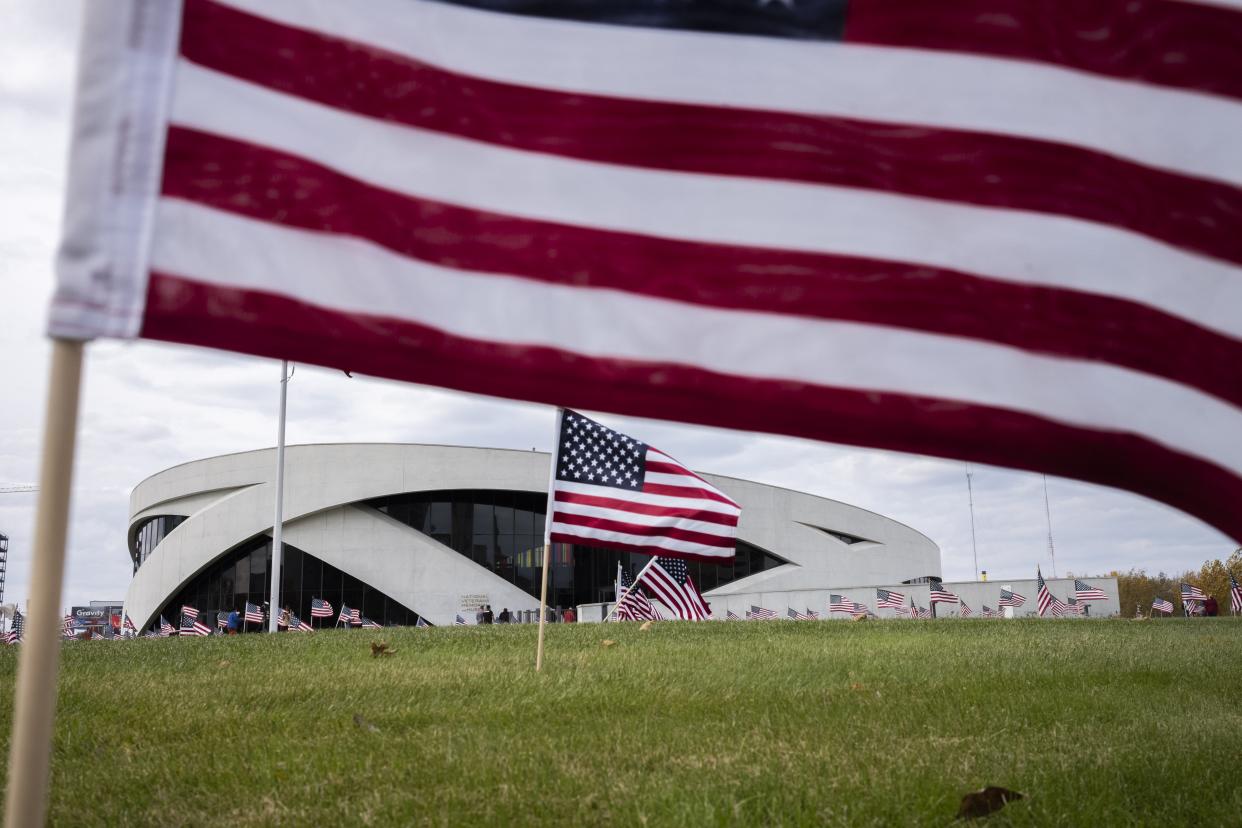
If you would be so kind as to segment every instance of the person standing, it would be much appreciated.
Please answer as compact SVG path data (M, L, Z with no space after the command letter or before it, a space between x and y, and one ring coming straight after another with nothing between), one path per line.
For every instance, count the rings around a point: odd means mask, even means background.
M490 625L494 623L494 616L492 611L490 605L484 605L483 614L483 624Z
M502 611L497 618L497 623L502 624L507 624L511 623L511 615L508 608L502 608Z
M566 608L562 614L562 621L567 624L576 622L576 614L573 606L572 605Z
M232 610L227 617L227 635L237 635L240 624L240 618L239 614L236 610Z

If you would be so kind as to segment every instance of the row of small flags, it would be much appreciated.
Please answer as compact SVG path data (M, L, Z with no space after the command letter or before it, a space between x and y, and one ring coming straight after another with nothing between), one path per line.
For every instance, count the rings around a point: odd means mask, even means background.
M1076 578L1074 594L1062 601L1051 594L1040 572L1037 568L1037 612L1041 616L1083 615L1083 602L1108 599L1107 593ZM663 615L620 566L617 586L622 599L615 606L617 620L663 620ZM182 606L179 627L175 627L161 615L158 631L146 632L147 637L206 636L213 634L211 628L202 622L196 607ZM933 617L930 609L917 606L912 598L892 590L876 589L877 608L891 608L900 616L927 619ZM945 588L941 582L932 582L928 604L957 603L960 617L972 617L975 613L960 597ZM661 571L683 590L692 590L698 601L679 606L694 606L691 621L709 618L704 601L702 612L694 605L703 601L691 579L678 572L670 576L667 568L661 565ZM867 606L836 594L830 594L829 613L876 616ZM1189 615L1199 613L1207 597L1197 586L1183 582L1180 587L1182 601ZM378 629L381 625L361 615L360 610L342 605L336 624ZM314 628L289 610L282 610L278 623L289 631L311 632ZM19 643L24 635L25 616L15 609L11 629L3 636L6 644ZM1012 590L1002 588L997 607L1021 607L1027 599ZM312 600L311 618L331 618L335 612L331 602L316 598ZM1231 611L1242 614L1242 586L1230 572ZM776 612L753 604L745 614L745 620L770 620L778 617ZM247 602L243 616L246 622L263 623L266 615L261 606ZM63 637L73 639L81 625L68 613L63 619ZM793 620L819 620L820 614L808 608L803 613L789 607L787 617ZM1172 601L1156 596L1152 603L1152 611L1170 614L1175 610ZM137 629L126 613L123 619L124 634L137 635ZM1003 613L984 604L981 617L994 619ZM217 628L227 627L227 614L217 613ZM111 624L104 624L103 639L114 638ZM454 626L463 626L467 623L461 614L456 614ZM742 620L735 612L727 609L726 620ZM428 623L420 616L415 626L428 627Z
M1085 602L1108 599L1107 593L1076 578L1074 593L1064 602L1049 593L1041 574L1037 569L1039 615L1062 617L1068 615L1083 615ZM621 569L618 579L618 592L622 597L614 610L618 620L646 620L659 618L658 609L637 589L632 588L627 574ZM918 619L930 619L934 615L930 608L917 605L913 598L893 590L878 588L876 592L876 607L892 609L897 616ZM944 603L959 605L959 617L973 617L976 613L966 602L938 581L930 583L929 605ZM867 605L837 594L829 594L828 613L842 613L854 616L878 617ZM985 604L981 606L981 618L1002 617L1004 607L1022 607L1028 598L1012 590L1002 588L996 610ZM744 616L746 620L766 620L778 618L777 612L753 604ZM787 617L793 620L817 620L820 614L808 608L804 613L789 607ZM1242 589L1234 583L1234 602L1242 607ZM726 611L726 620L743 620L731 609Z

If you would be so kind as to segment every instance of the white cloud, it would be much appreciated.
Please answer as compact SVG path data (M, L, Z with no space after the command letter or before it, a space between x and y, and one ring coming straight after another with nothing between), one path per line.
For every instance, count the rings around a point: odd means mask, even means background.
M269 361L152 343L100 342L88 350L65 603L123 596L131 572L125 542L129 490L142 479L168 466L201 457L273 444L279 365ZM7 5L0 35L0 346L4 403L0 407L0 483L35 481L48 349L42 333L59 222L79 4L73 0ZM970 577L973 567L964 464L797 440L607 416L606 421L668 451L695 468L812 492L879 512L915 527L940 543L947 577ZM547 408L358 377L302 366L290 384L289 442L362 441L430 442L550 449L552 416ZM1228 554L1231 544L1201 524L1141 498L1068 481L1049 480L1059 571L1092 572L1136 566L1173 571ZM998 576L1028 576L1037 562L1049 568L1042 481L1036 476L978 466L974 480L979 565ZM24 599L30 566L30 535L35 497L29 494L0 494L0 530L12 538L6 600Z

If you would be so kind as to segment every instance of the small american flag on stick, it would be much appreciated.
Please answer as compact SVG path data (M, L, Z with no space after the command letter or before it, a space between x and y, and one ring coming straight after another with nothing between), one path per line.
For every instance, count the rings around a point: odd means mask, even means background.
M777 618L776 612L756 605L752 605L746 614L747 619L754 620L769 620Z
M1002 589L998 603L998 607L1020 607L1025 603L1026 599L1025 597L1008 589Z
M688 558L728 564L734 557L740 507L732 499L664 453L573 411L564 410L558 440L552 496L551 541L648 553L668 558Z
M959 615L964 618L973 616L973 611L965 601L961 599L960 604Z
M932 581L930 585L930 592L929 603L933 605L939 603L958 603L959 597L944 587L943 582L939 581Z
M1234 614L1242 613L1242 587L1237 580L1232 572L1229 575L1230 580L1231 610Z
M258 605L248 602L245 605L244 618L245 622L263 623L264 619L264 610Z
M1206 601L1207 596L1203 593L1201 589L1191 584L1183 582L1180 589L1183 602L1190 601Z
M838 612L853 614L855 611L855 605L853 601L848 599L841 595L835 594L830 594L828 609L829 613Z
M1153 599L1152 608L1153 611L1158 611L1163 613L1170 614L1174 611L1174 606L1172 602L1158 596Z
M333 605L329 602L325 600L317 598L312 598L311 605L311 618L330 618L334 612Z
M726 620L733 621L737 620L741 620L739 616L734 612L730 608L726 613Z
M905 594L885 589L877 589L877 608L904 609L906 597Z
M1079 601L1108 600L1108 596L1102 589L1090 585L1079 579L1075 579L1074 586L1074 597Z
M685 561L679 558L656 557L639 576L638 583L650 590L653 597L662 602L677 619L699 621L708 619L712 616L710 609L689 575Z

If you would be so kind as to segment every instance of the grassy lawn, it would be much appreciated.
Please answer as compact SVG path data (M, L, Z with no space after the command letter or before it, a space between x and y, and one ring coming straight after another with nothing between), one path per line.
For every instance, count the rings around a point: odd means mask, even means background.
M1029 795L988 820L995 825L1242 824L1242 619L1186 620L664 623L645 633L635 624L551 626L544 675L533 674L534 627L408 629L181 640L72 643L63 652L50 814L61 825L522 825L949 825L962 793L992 783ZM9 732L17 647L0 650L0 727ZM383 637L399 651L392 658L372 659L369 643Z

